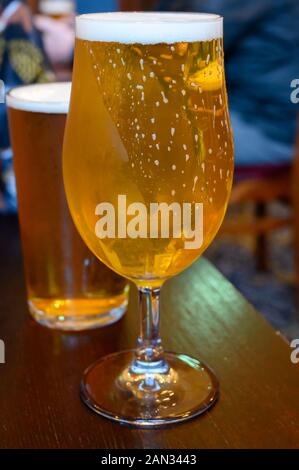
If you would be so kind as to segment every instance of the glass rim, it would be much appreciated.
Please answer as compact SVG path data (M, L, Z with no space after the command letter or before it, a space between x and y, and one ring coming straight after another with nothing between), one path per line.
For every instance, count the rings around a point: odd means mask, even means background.
M180 17L190 21L193 17L194 22L198 23L213 22L217 22L223 20L223 16L216 14L212 13L196 12L168 12L164 11L162 12L152 11L154 12L147 11L143 12L135 11L119 11L115 12L109 12L89 13L77 15L76 18L77 21L83 20L96 21L106 21L118 23L121 22L129 22L127 23L136 22L147 23L149 18L157 18L161 17L161 23L165 24L165 21L162 21L162 17L171 17L177 20L172 23L181 23L178 21L179 17ZM131 20L124 20L125 17L131 18ZM154 22L159 23L159 20Z
M69 109L71 86L71 82L51 82L47 83L39 83L16 86L10 89L6 94L6 101L7 107L23 111L32 112L52 114L67 114ZM63 91L65 94L65 99L62 94L55 96L46 93L47 89L50 91L54 89L57 91ZM28 95L28 97L25 96L26 92L37 90L41 92L33 97Z
M133 43L150 44L207 41L223 37L223 16L211 13L187 12L105 12L103 13L92 13L80 15L76 17L76 38L89 41L110 42L115 42L127 44Z

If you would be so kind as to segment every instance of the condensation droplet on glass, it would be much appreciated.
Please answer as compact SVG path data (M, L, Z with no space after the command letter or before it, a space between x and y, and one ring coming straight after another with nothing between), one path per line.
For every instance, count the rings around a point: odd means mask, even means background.
M195 187L198 180L198 176L195 176L194 179L192 191L193 193L195 191Z
M164 103L167 104L168 103L168 99L166 97L164 92L162 90L161 92L162 98Z

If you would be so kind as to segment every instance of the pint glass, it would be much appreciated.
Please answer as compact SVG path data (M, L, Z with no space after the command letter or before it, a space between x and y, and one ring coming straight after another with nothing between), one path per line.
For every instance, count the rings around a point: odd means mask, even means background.
M123 315L127 304L127 282L98 261L82 241L71 220L65 197L62 175L62 146L66 117L69 105L70 83L54 83L50 84L31 85L12 89L7 96L7 100L17 186L19 215L25 271L27 284L29 309L33 317L39 322L50 327L73 330L77 330L105 325L115 321Z

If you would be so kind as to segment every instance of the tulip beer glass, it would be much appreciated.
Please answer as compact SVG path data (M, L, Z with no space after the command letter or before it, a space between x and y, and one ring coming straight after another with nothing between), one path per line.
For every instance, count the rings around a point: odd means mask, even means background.
M133 281L138 286L141 327L136 350L117 353L100 359L86 371L81 386L81 395L86 404L101 415L117 421L143 427L156 426L182 421L205 411L215 402L218 392L218 382L212 371L201 361L187 356L164 352L159 334L159 303L160 289L165 281L191 265L212 241L223 220L231 188L233 171L233 146L225 83L223 59L222 18L215 14L110 13L79 16L76 21L76 37L75 60L70 110L64 144L64 175L67 198L74 222L89 248L102 262L119 274Z

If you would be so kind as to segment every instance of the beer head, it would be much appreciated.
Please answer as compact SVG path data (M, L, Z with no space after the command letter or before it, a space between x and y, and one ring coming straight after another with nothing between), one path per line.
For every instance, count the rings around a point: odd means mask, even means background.
M42 0L39 4L39 9L40 13L54 18L58 18L69 15L74 13L74 2L71 0L55 0L57 1L49 0Z
M124 13L121 12L117 13L86 14L76 18L76 34L77 38L91 41L131 43L150 44L203 41L207 41L219 38L223 36L223 20L221 16L213 14L193 13L144 13Z
M36 84L18 87L11 90L7 96L7 103L8 107L24 111L53 114L67 114L69 106L71 87L71 83L67 82L63 83L58 83Z

